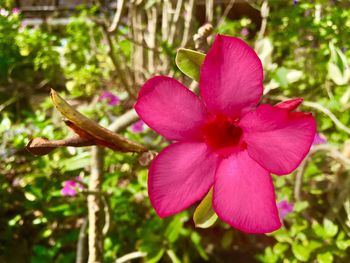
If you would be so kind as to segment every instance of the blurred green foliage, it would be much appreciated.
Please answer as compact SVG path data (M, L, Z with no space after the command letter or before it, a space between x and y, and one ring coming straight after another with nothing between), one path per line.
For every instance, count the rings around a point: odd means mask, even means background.
M0 5L7 8L9 15L0 15L0 262L71 262L75 261L78 238L87 213L86 202L87 195L86 188L74 197L63 197L60 192L64 181L81 175L85 187L88 182L90 158L90 150L83 148L70 148L57 150L46 156L40 158L29 155L23 148L31 137L39 136L51 139L63 138L69 134L47 97L49 86L69 93L73 103L78 101L80 111L106 126L130 107L129 96L112 81L115 77L102 29L89 19L98 13L98 7L82 9L63 30L56 31L44 26L33 27L23 24L21 14L11 13L12 1L0 1ZM193 208L172 217L164 219L158 218L150 205L147 194L147 169L139 164L137 155L116 153L108 150L105 159L105 178L103 184L105 207L109 212L109 229L104 242L104 252L105 262L113 262L117 258L134 251L147 252L146 262L227 262L228 258L236 258L238 262L333 262L350 262L350 202L349 169L328 152L315 152L305 165L300 200L295 199L296 176L274 177L277 200L287 199L294 203L295 210L285 218L283 228L267 236L245 235L219 222L209 229L195 229L192 220ZM265 37L257 40L259 28L248 17L237 20L226 19L215 31L221 33L240 37L254 45L264 64L266 94L263 100L272 103L280 101L282 97L302 97L307 101L315 102L328 109L346 126L350 125L349 103L350 95L349 87L350 35L350 8L345 8L346 1L288 1L271 1ZM317 119L319 132L346 157L350 157L347 140L349 135L337 126L329 117L306 103L302 110L312 111ZM141 143L154 150L161 150L167 143L149 129L137 134L129 128L122 132L127 137ZM103 90L113 90L122 100L122 104L113 107L98 98ZM121 52L129 62L133 43L125 39L120 41L113 39L115 52ZM173 58L177 48L164 42L164 52ZM120 30L128 32L128 27L123 25Z

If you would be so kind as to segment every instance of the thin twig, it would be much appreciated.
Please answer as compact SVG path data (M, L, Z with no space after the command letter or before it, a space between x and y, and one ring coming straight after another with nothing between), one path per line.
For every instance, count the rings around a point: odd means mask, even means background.
M162 12L162 41L166 41L168 40L169 28L169 20L170 22L169 13L170 8L171 10L171 5L169 1L170 0L165 0L163 1Z
M130 88L130 85L127 74L124 73L126 73L121 67L115 51L113 41L111 35L111 34L108 30L106 23L106 21L97 19L96 18L92 18L92 20L96 23L101 26L102 30L107 41L108 47L108 54L112 62L118 77L120 80L123 86L125 91L129 94L130 97L135 98L137 97L135 95Z
M229 4L226 7L218 23L217 22L217 27L218 29L221 24L222 26L222 24L225 20L228 14L231 10L235 2L235 0L230 0Z
M77 135L73 135L73 136L65 139L59 140L49 140L45 138L35 138L29 141L29 142L26 147L27 150L31 153L35 155L39 155L39 156L48 154L49 153L55 149L59 147L65 147L69 146L76 147L80 147L96 145L96 141L84 138L81 137Z
M115 263L123 263L131 261L129 260L145 257L147 256L147 253L139 251L135 251L137 252L133 252L125 255L116 260Z
M261 26L259 31L257 40L260 40L263 38L266 30L267 24L267 18L269 14L269 10L268 1L264 1L261 7L260 13L261 12L262 21ZM257 43L259 41L256 41L256 42Z
M170 28L169 41L170 44L173 44L176 30L180 16L181 8L182 10L183 0L178 0L177 3L171 24Z
M322 112L328 116L334 123L336 126L345 132L350 135L350 129L347 127L341 122L339 120L331 111L320 104L315 102L305 101L303 103L304 107L305 106L313 108L318 110Z
M151 74L154 74L156 70L155 61L155 54L154 50L156 45L157 27L157 8L155 7L150 7L152 8L146 10L147 20L147 34L145 37L145 41L150 48L148 51L148 69Z
M303 180L303 178L304 172L308 162L308 155L302 162L300 165L296 174L295 182L294 193L294 197L296 201L299 201L300 199L301 191Z
M120 21L122 12L125 4L125 1L123 0L118 0L116 11L114 17L110 26L108 29L109 32L112 33L117 29Z
M189 0L188 4L189 5L185 6L185 10L187 10L184 20L184 28L183 37L181 43L181 47L185 47L189 39L191 22L192 20L193 14L194 0Z
M108 200L108 196L104 194L102 194L102 199L104 207L104 212L105 218L104 225L102 230L103 236L106 236L108 234L110 227L110 221L111 209Z
M338 150L338 148L329 144L322 144L320 145L316 145L312 147L311 152L312 154L319 151L324 151L328 152L330 157L339 161L345 166L346 166L350 167L350 159L348 158L342 153Z
M130 125L131 124L137 121L139 118L137 114L134 109L132 109L122 114L124 115L119 116L112 124L108 126L108 129L114 132L118 132L124 129Z
M206 12L206 21L209 23L213 23L213 19L214 5L214 0L206 0L205 8Z
M81 227L80 226L79 237L77 247L77 252L76 263L85 263L86 261L87 252L85 248L86 238L87 240L87 235L86 230L88 225L88 221L87 218L84 218Z
M346 166L350 167L350 159L348 158L337 149L337 147L327 144L323 144L319 145L316 145L312 147L308 155L303 161L300 166L296 175L296 179L294 191L294 196L296 200L300 200L300 195L302 186L303 176L306 167L309 159L317 152L324 151L326 151L330 157L341 162L344 166Z
M151 50L156 52L160 52L162 51L161 48L157 48L153 46L153 47L147 44L147 41L146 43L142 42L138 42L138 41L131 37L130 37L119 30L118 31L118 35L122 36L125 39L131 42L136 45L142 46L143 48Z

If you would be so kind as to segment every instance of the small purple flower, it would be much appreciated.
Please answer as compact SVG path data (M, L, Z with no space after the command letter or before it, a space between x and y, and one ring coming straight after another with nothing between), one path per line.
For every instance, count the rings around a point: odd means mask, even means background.
M341 50L344 54L345 53L347 49L345 48L347 47L342 47Z
M282 221L286 216L292 212L293 212L294 208L294 204L293 203L289 203L288 200L281 200L277 205L279 212L279 214Z
M313 141L313 145L316 145L323 144L327 143L327 140L318 133L316 133Z
M13 8L12 10L12 14L15 15L19 15L20 13L20 9L18 8Z
M242 28L242 30L240 32L241 35L244 36L248 36L249 34L249 29L247 28Z
M298 0L293 0L293 5L297 5L298 4Z
M76 177L76 180L68 180L64 182L64 185L62 189L61 190L61 194L64 196L75 196L77 193L77 191L82 189L83 187L81 183L78 182L82 180L80 176Z
M111 106L115 106L119 104L120 102L120 98L112 93L113 92L105 91L101 94L101 95L99 99L102 100L107 100L109 105Z
M140 133L144 131L144 122L141 120L140 120L136 122L131 125L131 131L134 133Z

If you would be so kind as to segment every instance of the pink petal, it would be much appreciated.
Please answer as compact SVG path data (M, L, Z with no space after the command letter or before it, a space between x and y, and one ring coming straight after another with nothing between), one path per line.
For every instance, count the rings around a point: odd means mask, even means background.
M68 180L64 182L64 187L68 187L73 188L76 186L76 181L72 180Z
M294 110L303 102L303 98L294 98L296 99L292 99L281 102L275 105L276 107L289 110L289 111L293 111Z
M247 151L242 151L223 160L219 166L215 178L213 197L213 208L221 220L242 231L249 233L266 233L274 231L281 227L281 223L278 214L278 210L276 206L275 195L271 177L269 173L252 159L248 156Z
M301 162L310 150L316 131L316 124L313 116L309 113L293 112L269 105L260 105L256 111L249 113L242 117L239 125L244 130L244 139L247 144L248 154L263 167L272 173L280 175L291 173Z
M205 59L201 67L200 78L200 89L201 95L205 103L209 110L215 113L220 113L229 117L237 117L243 112L255 106L262 96L263 90L263 70L261 62L253 49L239 38L217 35L214 42Z
M200 140L202 136L199 127L203 123L207 116L206 110L203 104L197 96L178 81L172 78L163 76L157 76L148 80L141 89L135 108L136 111L142 120L150 127L160 134L170 140L177 140L181 141L186 140Z
M218 164L218 157L210 152L205 143L184 143L180 142L171 145L164 149L153 161L149 170L148 189L151 202L157 213L161 217L163 217L175 214L187 208L197 201L203 198L213 184L215 171Z

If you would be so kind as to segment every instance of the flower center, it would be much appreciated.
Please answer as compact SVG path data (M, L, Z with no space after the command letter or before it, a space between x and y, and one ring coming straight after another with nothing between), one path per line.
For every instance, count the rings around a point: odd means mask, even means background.
M246 148L246 144L242 139L243 131L238 125L238 119L234 120L218 115L203 125L202 129L205 141L206 141L207 145L223 157L227 157L229 155L242 149Z

